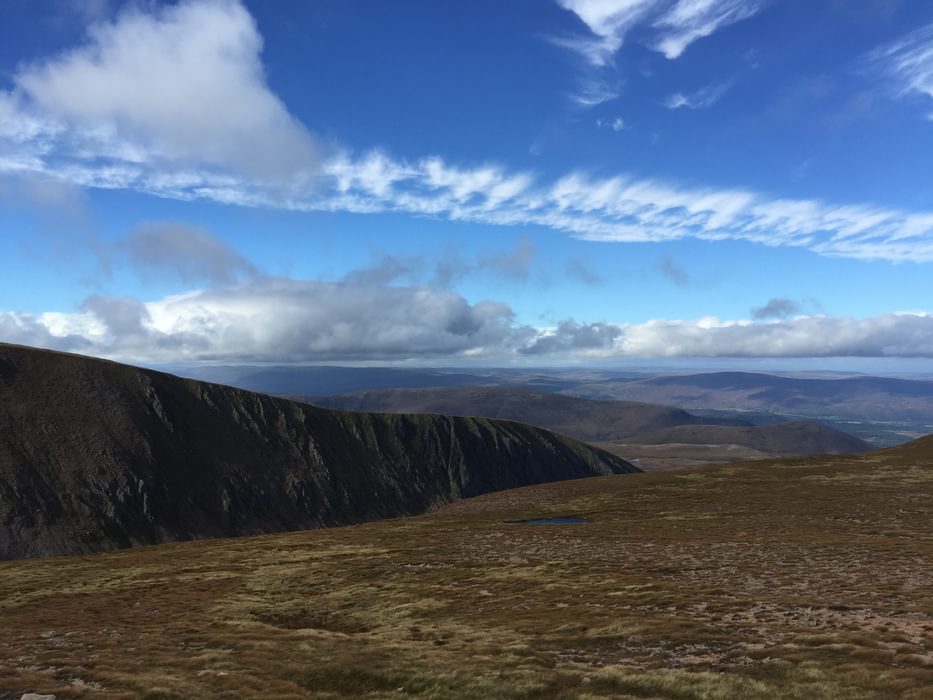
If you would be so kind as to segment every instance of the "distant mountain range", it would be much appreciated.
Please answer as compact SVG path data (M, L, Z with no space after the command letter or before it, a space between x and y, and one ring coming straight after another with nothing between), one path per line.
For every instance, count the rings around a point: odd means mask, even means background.
M495 490L556 480L638 471L629 462L580 442L520 423L482 419L338 412L237 389L84 357L0 344L0 559L84 552L186 539L276 532L420 513L439 504Z
M178 369L199 378L272 394L320 397L366 390L484 386L508 386L598 400L617 400L668 405L707 417L748 422L757 425L811 418L858 436L877 446L894 445L933 431L933 380L853 375L842 376L835 374L789 376L750 372L724 372L684 374L666 374L586 368L558 369L461 368L416 369L400 368L223 366Z
M688 409L737 409L778 413L823 415L834 413L841 417L882 421L905 420L933 422L933 382L927 381L868 376L822 379L791 377L741 372L720 372L705 374L662 376L634 379L613 379L576 385L574 391L589 398L624 400L640 400L674 405Z
M870 450L872 445L856 437L813 421L798 421L759 426L737 419L698 416L678 408L638 402L590 400L514 387L449 387L429 389L401 389L361 392L337 396L309 399L316 404L338 409L403 413L415 412L487 417L522 421L590 442L604 443L623 442L633 455L632 445L680 444L738 446L752 451L734 453L736 458L795 455L816 453L833 454L855 453ZM721 461L728 461L734 454L727 451L722 454ZM606 448L618 451L605 443ZM710 458L719 459L718 453Z
M589 442L611 440L682 425L728 425L751 426L748 422L737 419L699 417L677 408L640 402L589 400L517 387L474 387L419 389L396 389L359 392L327 397L302 397L316 405L343 410L403 413L429 413L494 418L520 421L544 427Z

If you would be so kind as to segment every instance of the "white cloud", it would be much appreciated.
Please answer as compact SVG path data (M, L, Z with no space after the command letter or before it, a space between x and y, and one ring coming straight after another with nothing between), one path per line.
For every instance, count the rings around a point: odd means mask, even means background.
M900 315L890 314L862 319L813 316L768 323L754 323L747 321L723 321L713 318L690 321L654 321L626 327L617 348L620 354L651 357L933 357L933 315Z
M663 105L669 109L689 108L687 109L702 109L710 107L721 99L731 86L731 83L727 82L707 86L691 94L686 94L678 92L671 95L664 101Z
M470 303L456 293L424 287L399 287L263 278L223 287L180 294L145 303L135 300L93 296L77 312L34 315L0 312L0 340L141 361L178 360L256 360L287 361L349 359L389 359L413 356L457 356L469 353L501 353L503 349L522 344L531 331L514 323L509 306L496 302Z
M189 0L146 12L133 5L112 22L100 22L90 27L86 44L41 63L22 67L14 77L19 96L0 96L0 114L10 111L13 98L21 101L18 117L0 122L16 124L19 131L51 131L58 135L56 147L68 149L70 155L111 158L130 163L159 163L174 171L187 167L232 170L257 178L281 181L309 175L315 166L315 148L310 135L266 84L260 56L262 40L251 16L237 0Z
M577 105L584 108L590 108L618 98L621 94L618 88L612 86L609 82L591 75L584 78L580 83L577 90L570 94L570 99Z
M598 67L606 66L621 47L627 32L643 19L657 4L657 0L556 0L560 6L576 15L587 27L593 36L555 39L555 43L577 52L591 64Z
M596 126L599 128L608 128L616 132L622 131L629 128L621 117L617 117L610 119L605 119L601 118L596 120Z
M758 0L679 0L672 8L654 22L654 26L662 32L656 46L668 59L676 59L696 40L709 36L719 29L750 17L758 13L764 4Z
M304 211L391 212L506 226L538 225L590 241L653 242L693 238L712 241L729 239L749 241L765 245L802 247L822 255L897 262L933 262L933 212L915 212L866 204L840 205L814 200L786 200L747 190L691 187L624 176L597 178L575 171L549 183L529 172L514 172L494 164L466 167L452 165L437 157L402 162L378 151L355 158L345 153L323 164L314 190L290 193L229 174L192 171L166 173L123 161L59 161L56 157L19 154L0 160L0 172L22 177L41 176L57 182L88 187L131 189L169 198Z
M804 247L818 254L898 261L933 261L933 213L906 211L866 204L840 205L813 200L783 200L747 190L699 188L621 176L597 179L576 171L549 182L532 172L512 171L494 163L464 168L435 156L407 162L376 150L358 157L341 152L316 165L313 182L292 176L284 186L280 177L313 166L312 141L265 83L259 56L262 41L248 12L235 0L189 0L150 12L132 8L110 23L95 24L87 44L40 65L23 68L17 76L18 91L0 94L0 177L37 179L61 185L131 190L168 198L295 210L401 213L499 225L539 225L587 240L630 242L696 238L706 240L737 239L772 245ZM564 3L605 38L613 36L644 8L637 2L568 1ZM727 86L718 85L674 101L682 106L710 105ZM682 18L704 17L711 4L679 5ZM624 128L624 122L613 119L608 128ZM260 172L249 170L255 160Z
M895 41L877 48L867 56L867 65L893 85L898 96L914 93L933 98L933 22Z
M591 36L560 37L554 40L556 44L580 54L591 66L601 68L610 65L613 57L623 45L626 35L641 24L648 23L658 33L653 47L672 60L680 57L690 44L713 33L722 28L755 15L762 9L766 0L679 0L672 5L661 0L556 0L560 6L576 15L587 27Z
M456 293L428 287L404 287L282 279L254 278L236 285L185 293L145 303L132 298L90 297L76 312L32 314L0 311L0 341L61 349L120 359L149 362L191 360L297 362L306 361L468 358L504 361L533 355L565 359L642 357L933 357L933 315L922 312L890 314L866 318L803 316L775 321L723 320L713 317L690 320L658 319L636 324L582 323L566 318L552 327L538 328L518 323L506 303L487 301L472 304Z

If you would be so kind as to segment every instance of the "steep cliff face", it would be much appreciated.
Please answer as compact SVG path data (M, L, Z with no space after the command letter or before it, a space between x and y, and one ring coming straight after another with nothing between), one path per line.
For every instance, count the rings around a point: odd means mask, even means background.
M100 360L0 344L0 559L86 552L193 538L243 535L308 528L423 512L434 505L495 490L562 479L638 471L624 460L562 436L518 423L480 419L339 412Z

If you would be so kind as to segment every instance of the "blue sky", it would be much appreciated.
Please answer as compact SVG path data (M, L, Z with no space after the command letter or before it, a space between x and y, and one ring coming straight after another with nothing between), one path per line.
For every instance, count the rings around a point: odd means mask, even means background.
M554 0L455 3L334 0L288 3L187 0L178 3L8 0L0 12L0 339L140 362L202 361L523 363L622 362L635 358L933 358L933 4L903 0Z

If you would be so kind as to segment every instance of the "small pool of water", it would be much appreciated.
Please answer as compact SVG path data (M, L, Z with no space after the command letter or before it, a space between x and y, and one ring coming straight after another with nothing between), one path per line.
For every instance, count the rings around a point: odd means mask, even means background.
M588 521L583 517L571 516L557 517L506 521L511 524L538 525L573 525L584 524Z

